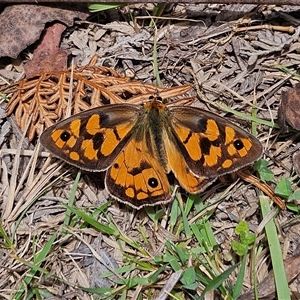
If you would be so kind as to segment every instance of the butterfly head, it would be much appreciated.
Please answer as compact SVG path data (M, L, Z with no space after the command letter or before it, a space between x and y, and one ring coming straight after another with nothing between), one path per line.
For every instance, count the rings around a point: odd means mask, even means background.
M153 110L159 111L164 110L166 105L165 104L166 101L162 99L163 98L157 95L152 95L150 96L149 97L149 101L144 104L144 109L147 111L155 111Z

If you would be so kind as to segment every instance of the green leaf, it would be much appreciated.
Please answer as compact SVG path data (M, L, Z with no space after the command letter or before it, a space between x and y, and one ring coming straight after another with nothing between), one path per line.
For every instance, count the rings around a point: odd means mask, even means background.
M248 246L242 243L236 241L232 241L231 245L232 249L236 252L236 254L240 256L244 256L247 252L248 250Z
M292 200L290 201L295 200L300 200L300 190L298 190L294 191L289 197L289 200Z
M265 160L261 159L254 163L253 169L257 171L258 172L261 179L261 180L265 181L269 181L273 179L274 178L274 174L273 173L268 167L268 162Z
M193 267L189 267L191 268L186 269L183 274L180 281L184 284L183 285L182 288L193 291L197 289L199 285L200 284L196 282L196 273Z
M240 235L241 244L242 243L246 245L250 245L249 246L253 244L255 240L255 235L253 233L247 232L245 232Z
M165 262L167 260L170 265L174 271L176 271L181 270L181 266L178 261L176 257L170 256L169 256L165 258Z
M237 255L242 256L246 254L248 250L249 246L250 246L254 243L255 239L255 235L249 231L249 227L247 222L246 221L241 221L237 226L236 225L235 232L239 237L241 242L235 241L234 240L231 244L232 248L237 254Z
M280 180L275 189L275 193L280 196L286 198L287 198L291 195L292 191L292 187L290 182L289 179L285 178L284 178Z
M287 209L296 213L299 213L299 208L297 204L291 203L287 203Z
M171 207L170 220L170 232L174 232L173 231L177 223L178 216L181 214L181 211L178 200L176 198L175 201L174 200Z
M184 285L189 285L194 284L196 279L196 275L195 271L193 267L189 267L191 268L186 269L182 275L182 276L180 280Z
M9 98L4 94L1 92L0 93L0 98L4 99L6 102L9 102Z
M183 265L185 265L187 262L190 256L189 257L189 253L187 249L185 248L179 247L181 246L176 246L177 253L182 264Z
M249 231L248 223L246 221L242 221L236 226L235 231L235 233L238 235L240 235L246 232L250 232Z
M6 233L5 230L2 225L2 222L0 222L0 237L4 239L5 243L1 243L1 248L3 248L10 249L14 247L13 242Z
M40 267L40 265L45 258L46 258L50 251L54 242L55 242L56 239L58 234L57 232L52 235L44 246L39 253L37 253L34 257L33 263L30 263L30 270L22 281L23 283L21 287L17 293L13 296L13 299L24 299L22 296L25 291L28 291L28 286L34 277L37 271L43 271Z

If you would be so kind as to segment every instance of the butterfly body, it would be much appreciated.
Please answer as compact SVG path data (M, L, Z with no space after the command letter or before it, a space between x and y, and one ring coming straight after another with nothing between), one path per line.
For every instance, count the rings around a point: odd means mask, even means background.
M92 109L73 116L56 124L45 131L41 137L41 142L50 152L71 164L88 171L106 171L105 184L110 195L120 201L128 204L135 208L169 202L172 198L167 174L173 172L181 186L190 193L198 193L220 176L237 170L250 164L262 155L262 146L257 139L227 120L207 111L188 106L166 105L154 97L150 101L142 105L120 104L114 104Z

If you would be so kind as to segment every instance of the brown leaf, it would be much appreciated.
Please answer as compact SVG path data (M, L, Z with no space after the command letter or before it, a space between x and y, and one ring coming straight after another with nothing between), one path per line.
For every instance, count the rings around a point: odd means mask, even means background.
M68 4L46 5L48 6L40 5L27 4L7 6L2 13L0 17L0 26L1 30L0 41L0 57L8 56L16 59L20 52L39 39L46 23L54 21L59 21L69 26L73 25L74 18L85 19L89 15L85 4L73 4L72 5Z
M61 40L61 35L66 28L66 26L58 22L54 22L44 31L41 37L37 46L34 51L32 60L28 61L24 66L26 77L30 77L36 74L49 71L59 70L63 70L67 69L68 51L59 49L59 45Z
M283 91L282 93L282 97L281 104L278 111L278 121L280 126L283 131L284 132L288 132L288 123L293 129L300 130L300 108L299 110L300 104L300 83L297 83L294 88L289 90L290 91Z
M122 101L120 97L104 88L108 82L108 78L104 75L105 80L101 82L101 76L107 72L107 68L104 67L92 68L93 72L87 67L86 69L80 68L74 71L73 76L73 86L70 87L71 70L61 71L45 72L27 79L26 78L2 90L3 93L12 95L7 107L7 114L9 115L14 112L18 126L24 131L25 127L31 116L33 116L27 135L30 141L37 135L40 135L43 130L65 117L67 109L69 96L69 89L71 88L73 97L72 102L71 114L75 114L93 107L102 106L102 101L107 102L118 103ZM117 81L117 77L111 77L112 84ZM97 78L97 82L93 81L93 78Z
M298 151L294 153L292 157L293 163L293 165L294 169L298 176L300 176L300 152Z

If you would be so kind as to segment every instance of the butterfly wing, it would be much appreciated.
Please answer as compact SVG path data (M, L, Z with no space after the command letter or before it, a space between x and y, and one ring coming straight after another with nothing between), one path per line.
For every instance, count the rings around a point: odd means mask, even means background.
M50 127L44 131L40 138L42 145L50 151L54 155L79 168L90 171L102 171L107 169L113 162L122 149L128 142L133 133L132 130L139 117L141 110L139 106L122 104L120 105L107 105L102 107L91 109L66 119Z
M174 175L182 187L188 192L193 194L198 193L202 191L209 185L213 183L214 179L208 179L203 177L199 177L192 173L191 169L188 166L184 156L183 156L178 147L175 143L173 143L171 139L166 136L164 140L165 142L165 146L166 154L167 158L168 170L173 172Z
M123 148L111 167L107 171L105 181L106 188L111 196L118 200L138 209L144 206L154 205L162 203L166 203L172 199L168 179L164 169L155 156L149 152L145 138L140 140L133 136L127 145Z
M169 131L170 138L183 157L187 167L194 174L198 177L209 178L214 178L237 170L252 163L256 160L261 157L263 151L261 143L253 136L228 120L209 112L197 108L184 106L175 106L169 108L169 114L171 118L171 132ZM171 167L173 173L177 169L175 159Z

